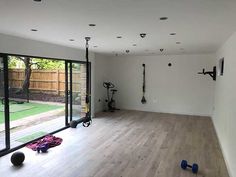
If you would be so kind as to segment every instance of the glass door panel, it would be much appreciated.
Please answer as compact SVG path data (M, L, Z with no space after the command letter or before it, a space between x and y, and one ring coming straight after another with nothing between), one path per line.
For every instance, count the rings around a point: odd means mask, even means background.
M73 120L77 120L81 118L85 117L86 109L85 103L86 93L86 64L78 62L73 62L69 61L68 63L67 61L67 85L68 95L67 99L68 121L69 122Z
M12 56L8 55L8 61L9 105L10 127L11 148L18 146L62 128L65 126L65 80L65 61L53 59L39 58L16 56Z
M5 121L5 110L4 97L5 99L4 90L4 69L3 58L0 57L0 151L6 148L6 141L5 143L6 138Z
M72 120L75 120L85 117L85 106L86 88L86 66L85 64L77 63L72 63Z

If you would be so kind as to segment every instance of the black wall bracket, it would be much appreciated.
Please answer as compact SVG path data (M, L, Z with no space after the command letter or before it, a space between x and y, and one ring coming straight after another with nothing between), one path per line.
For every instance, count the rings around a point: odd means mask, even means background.
M198 72L198 74L201 74L206 75L207 74L211 76L214 81L216 80L216 66L214 66L213 69L213 71L205 71L204 67L202 72Z

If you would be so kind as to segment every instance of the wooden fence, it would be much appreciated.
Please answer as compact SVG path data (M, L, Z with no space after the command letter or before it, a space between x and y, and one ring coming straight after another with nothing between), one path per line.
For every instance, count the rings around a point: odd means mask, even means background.
M41 92L60 95L64 95L65 93L65 71L63 70L35 70L33 69L31 74L30 81L30 91ZM80 95L85 95L86 87L86 75L85 70L82 66L79 72L78 70L72 72L74 73L72 75L73 80L72 87L73 92L78 93L82 94ZM10 69L9 72L9 84L10 88L21 88L25 77L24 74L24 70L22 69Z

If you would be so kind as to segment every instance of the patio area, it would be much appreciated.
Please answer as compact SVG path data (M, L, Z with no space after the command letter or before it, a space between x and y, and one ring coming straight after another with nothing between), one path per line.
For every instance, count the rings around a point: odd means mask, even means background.
M65 126L65 122L64 105L63 103L52 103L48 102L44 103L40 102L32 102L30 103L25 103L21 105L14 106L10 114L10 124L11 138L10 136L11 142L11 147L15 147L24 143L26 143L24 139L31 140L44 135L42 133L46 134L61 128ZM4 147L5 141L4 143L5 137L5 125L3 121L3 114L1 114L0 121L0 147ZM10 108L11 111L11 105Z

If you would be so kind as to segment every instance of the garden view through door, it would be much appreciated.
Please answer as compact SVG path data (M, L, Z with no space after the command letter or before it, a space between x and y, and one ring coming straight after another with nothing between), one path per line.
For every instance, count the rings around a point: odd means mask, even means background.
M8 56L8 75L9 107L10 129L10 140L11 148L15 147L59 129L65 126L65 98L64 94L65 76L65 62L60 60L45 59L39 58L16 56Z
M38 58L36 57L1 54L3 57L0 56L0 155L8 150L21 145L55 131L65 128L71 120L79 119L85 116L86 81L86 66L85 62L61 60L57 59Z
M68 69L68 122L72 121L70 120L75 120L85 117L85 111L86 106L85 102L86 94L86 64L79 62L69 62L67 63Z

